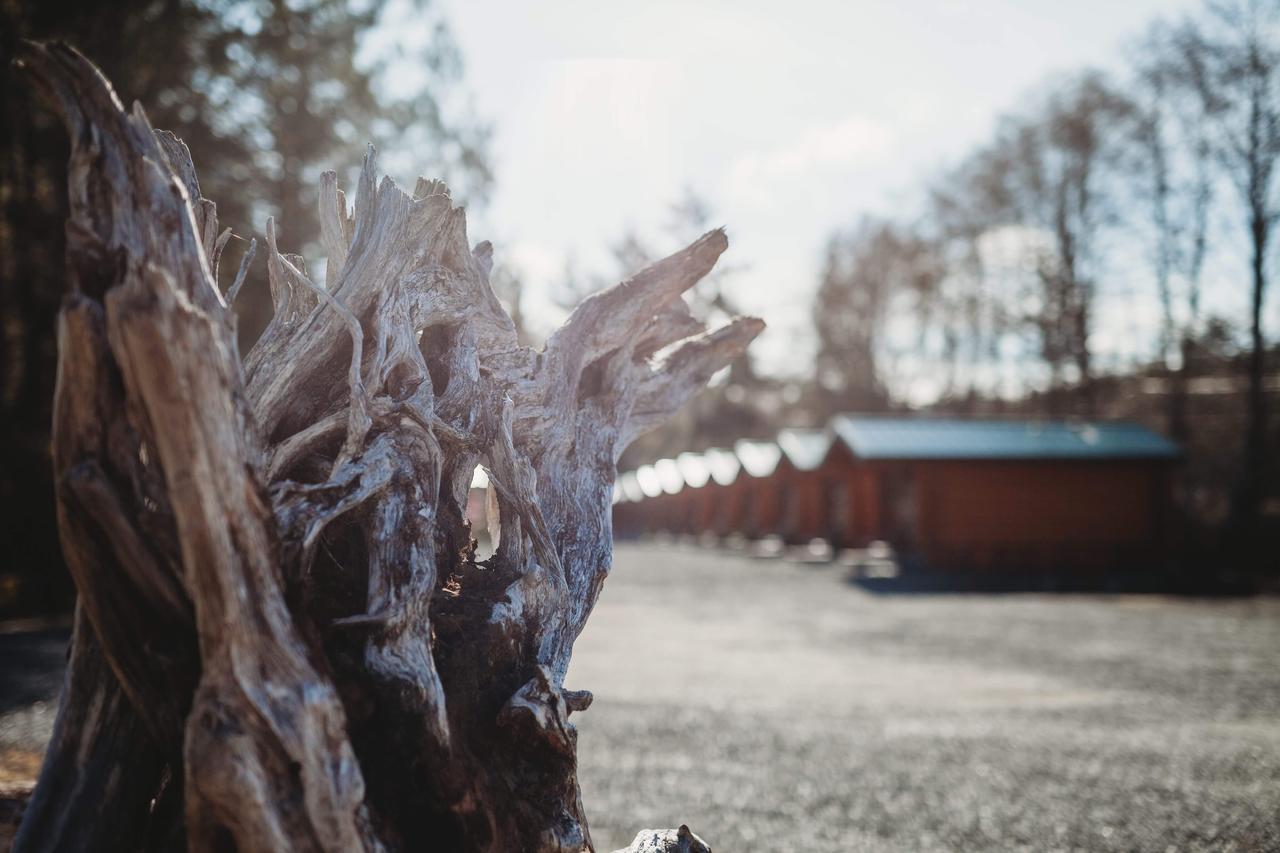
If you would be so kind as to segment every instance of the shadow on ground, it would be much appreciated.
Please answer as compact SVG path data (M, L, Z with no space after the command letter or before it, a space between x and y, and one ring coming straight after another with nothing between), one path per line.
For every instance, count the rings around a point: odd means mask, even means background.
M60 627L33 631L18 631L0 634L0 715L42 701L56 702L66 664L66 657L70 631Z
M1083 575L1069 571L1021 571L977 572L907 569L893 576L867 576L855 571L845 574L848 582L867 592L882 595L962 593L989 594L1012 593L1080 593L1173 596L1193 598L1241 598L1259 594L1256 586L1245 580L1171 577L1159 572L1112 573Z

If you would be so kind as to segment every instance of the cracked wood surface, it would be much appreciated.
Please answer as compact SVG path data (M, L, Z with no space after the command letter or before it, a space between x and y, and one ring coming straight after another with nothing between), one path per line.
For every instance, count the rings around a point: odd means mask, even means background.
M287 232L268 220L265 245L274 319L241 361L230 304L244 282L254 242L224 296L219 268L229 237L181 139L151 128L139 106L127 113L97 69L68 47L27 45L22 62L66 123L71 137L68 293L61 316L53 450L62 541L81 599L59 725L14 849L588 850L591 842L576 778L576 732L569 715L590 705L591 694L562 686L574 645L602 589L611 561L610 505L616 461L632 438L660 423L742 352L764 325L747 317L710 331L692 317L681 295L712 269L728 242L719 230L580 305L540 352L523 347L489 283L493 246L468 243L465 215L440 182L421 179L411 194L378 175L375 151L367 153L350 210L332 171L319 180L320 240L331 270L324 288L313 282L301 257L280 251ZM474 467L488 471L496 552L479 562L464 509ZM109 779L99 794L74 785L76 777ZM671 843L691 844L685 828Z

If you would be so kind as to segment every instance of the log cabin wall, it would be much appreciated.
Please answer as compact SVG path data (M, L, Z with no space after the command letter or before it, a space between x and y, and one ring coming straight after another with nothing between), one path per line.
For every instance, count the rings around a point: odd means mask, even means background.
M708 482L705 486L698 490L698 497L693 506L693 520L692 525L696 534L714 533L717 523L718 509L725 497L725 487L720 485L713 480Z
M1148 461L932 461L915 463L919 552L930 565L982 568L1015 567L1101 569L1131 565L1152 566L1163 559L1164 525L1168 495L1167 465Z
M747 521L747 496L750 486L747 476L740 474L733 482L721 487L719 503L716 512L713 531L717 536L724 537L743 532Z
M774 534L797 546L821 537L837 549L865 547L876 540L890 543L898 553L940 569L1073 568L1081 571L1161 565L1170 552L1171 467L1179 458L1177 447L1137 425L1016 422L846 416L835 419L833 430L783 429L774 448L776 464L760 463L762 442L742 441L736 447L737 457L752 463L739 467L724 448L686 455L685 473L699 473L700 459L716 474L702 486L643 500L637 509L620 510L619 518L654 518L647 529L757 539Z
M784 469L780 465L779 482L783 513L782 536L787 542L793 544L804 544L816 538L827 538L831 521L826 499L829 479L822 470L800 471L789 466Z
M780 533L781 527L783 503L776 472L768 477L749 478L747 488L746 507L744 534L751 538L762 538Z
M824 480L824 490L830 505L826 521L827 537L836 548L863 547L876 540L884 539L887 535L882 522L882 473L886 466L863 462L855 458L844 444L836 442L819 470Z

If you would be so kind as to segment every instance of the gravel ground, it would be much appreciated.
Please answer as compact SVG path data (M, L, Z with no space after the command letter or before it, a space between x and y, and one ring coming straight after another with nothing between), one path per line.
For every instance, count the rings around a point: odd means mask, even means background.
M593 690L597 700L579 721L582 790L597 847L607 851L627 844L638 829L688 823L718 851L1143 850L1280 850L1280 599L1197 600L1150 596L951 595L873 595L845 582L839 569L672 546L622 544L596 613L577 647L568 686ZM19 764L49 736L66 632L0 635L0 779L30 771Z
M1138 850L1280 850L1280 599L1197 600L1150 596L951 595L872 595L846 582L839 569L751 559L689 548L623 544L596 612L577 646L568 686L594 690L596 702L579 720L582 793L597 845L605 851L627 844L638 828L687 822L719 851Z
M37 776L44 747L51 733L64 669L69 633L68 628L41 626L35 629L13 623L0 629L0 795L7 788L25 785Z

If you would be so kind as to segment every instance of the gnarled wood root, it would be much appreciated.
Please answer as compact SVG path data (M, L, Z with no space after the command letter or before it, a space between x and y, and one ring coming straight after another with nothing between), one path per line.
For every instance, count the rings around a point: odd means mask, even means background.
M661 422L742 351L763 325L747 317L710 332L691 317L681 295L709 271L728 244L721 230L583 303L539 353L517 344L514 326L490 288L491 246L468 246L464 214L439 182L420 180L412 195L378 174L373 149L366 155L351 214L333 173L323 175L319 197L328 286L314 284L300 256L281 253L276 225L268 221L266 247L275 318L242 362L235 347L234 316L217 283L226 239L182 141L151 128L139 107L127 114L97 70L68 47L28 45L23 62L63 116L72 137L68 266L71 288L60 319L54 450L63 545L81 596L76 638L58 729L15 849L376 850L587 850L592 846L576 779L576 733L569 714L586 709L591 694L563 687L570 654L610 571L610 506L616 459L633 437ZM476 465L490 475L497 551L479 562L463 508ZM99 796L73 786L75 778L108 780Z

